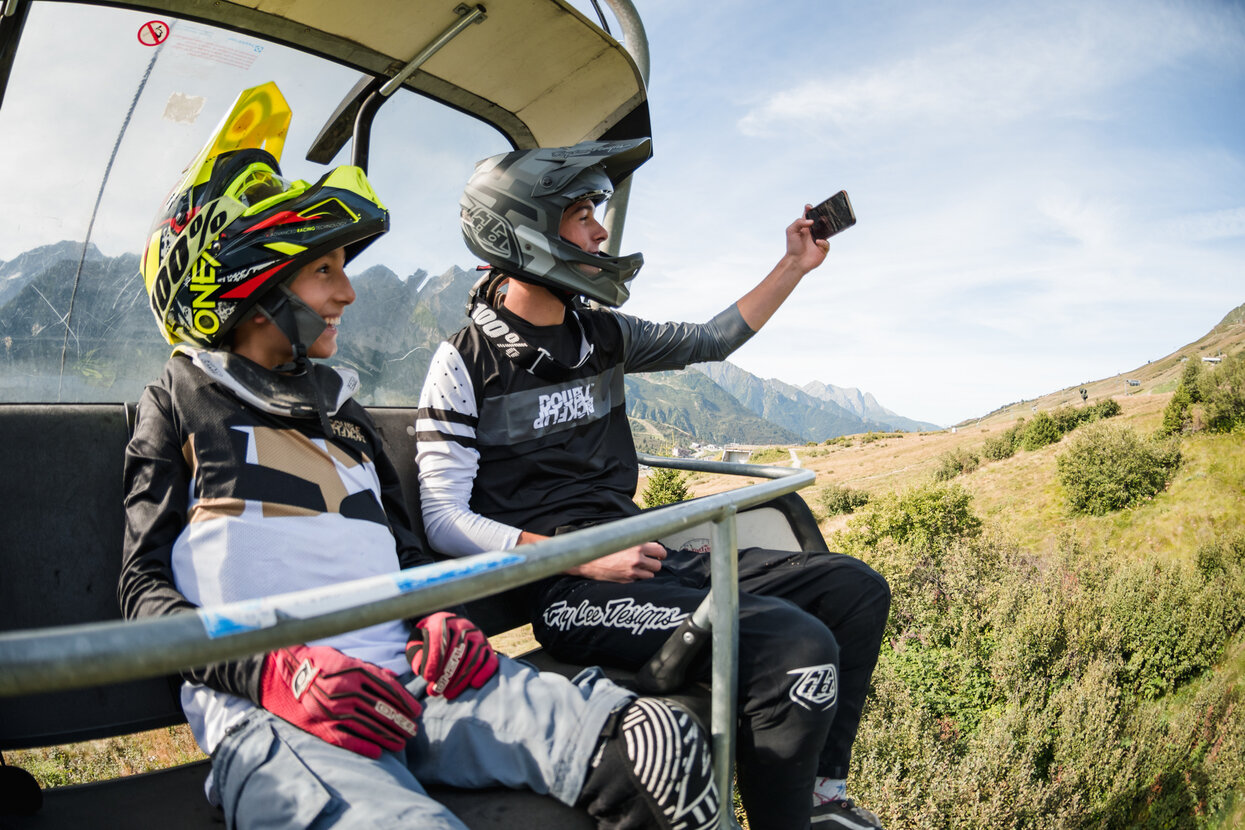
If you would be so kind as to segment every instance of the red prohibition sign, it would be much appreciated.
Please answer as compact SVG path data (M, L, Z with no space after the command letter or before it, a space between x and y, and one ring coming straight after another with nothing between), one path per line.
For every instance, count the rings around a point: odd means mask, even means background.
M158 20L152 20L143 24L136 35L140 43L146 46L155 46L160 44L166 40L170 31L170 27L165 22Z

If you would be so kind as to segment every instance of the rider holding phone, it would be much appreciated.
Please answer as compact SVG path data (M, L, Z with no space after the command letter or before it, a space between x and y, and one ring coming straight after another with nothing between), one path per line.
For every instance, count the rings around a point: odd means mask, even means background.
M613 311L629 297L628 284L643 263L641 255L611 256L599 252L607 234L597 216L615 186L650 156L650 141L643 139L511 152L479 162L460 201L463 234L468 247L493 268L474 288L468 311L472 321L436 351L421 397L418 425L421 500L430 543L444 554L459 555L515 547L562 531L634 515L638 467L626 411L624 373L667 370L727 357L763 326L805 275L823 263L829 244L810 235L813 220L800 217L787 226L785 251L769 274L753 289L706 324L654 323ZM752 828L878 827L877 818L845 797L851 750L888 613L890 594L884 579L862 562L849 556L755 549L740 551L739 786ZM537 585L531 615L535 636L556 658L639 668L707 594L709 580L708 556L649 542L608 555ZM707 654L692 670L707 677Z

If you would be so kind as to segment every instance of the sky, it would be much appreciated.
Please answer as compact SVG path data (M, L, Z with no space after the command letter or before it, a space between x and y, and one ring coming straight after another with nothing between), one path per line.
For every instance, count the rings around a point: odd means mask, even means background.
M847 189L859 223L832 240L830 256L732 362L759 376L798 385L814 381L862 389L902 416L949 425L1064 387L1129 371L1199 338L1245 298L1245 5L1239 3L1084 0L1077 2L907 2L634 0L649 36L654 157L636 173L622 248L646 256L625 311L653 319L706 320L754 286L783 254L784 228L810 203ZM0 261L88 223L92 198L67 211L41 193L95 193L100 183L61 159L89 157L103 169L152 53L133 36L142 16L104 21L34 9L0 118ZM91 236L107 255L138 249L154 208L245 81L293 60L280 48L235 39L212 44L222 58L205 72L192 55L212 35L180 23L137 101ZM384 263L400 274L476 265L456 232L456 199L474 161L509 148L495 132L414 102L394 102L377 123L370 178L394 213L394 230L356 264ZM328 66L280 82L296 115L287 146L304 148L355 79L350 72ZM108 73L83 72L70 62L45 58L78 38L87 54L106 44ZM175 94L203 103L201 118L169 112ZM286 173L310 178L320 173L287 151ZM77 118L108 101L108 117ZM588 0L572 3L594 17Z

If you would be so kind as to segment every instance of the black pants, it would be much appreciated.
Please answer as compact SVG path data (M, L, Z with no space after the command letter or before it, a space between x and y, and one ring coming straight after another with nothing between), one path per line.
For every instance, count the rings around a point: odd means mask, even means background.
M890 591L884 579L861 561L841 554L797 553L750 548L740 552L738 780L752 830L807 828L814 775L846 778L850 756L889 611ZM534 635L553 656L569 662L638 668L659 648L683 617L698 606L709 588L709 554L672 550L655 578L622 584L571 577L558 578L541 593L534 616ZM710 660L705 654L696 670L707 680Z

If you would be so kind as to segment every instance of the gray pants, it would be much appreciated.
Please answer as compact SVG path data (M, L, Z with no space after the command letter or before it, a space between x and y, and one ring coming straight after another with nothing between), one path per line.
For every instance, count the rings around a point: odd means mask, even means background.
M426 696L424 679L407 674L401 680L424 706L418 733L402 753L384 753L375 761L328 743L260 709L225 736L212 756L213 773L229 828L403 827L465 830L465 826L444 807L427 796L421 782L466 788L501 787L528 789L573 805L580 793L597 740L609 714L634 696L605 678L598 669L585 670L572 681L501 656L498 673L480 690L469 689L453 701Z

